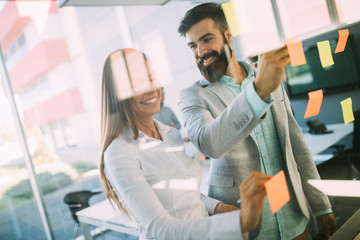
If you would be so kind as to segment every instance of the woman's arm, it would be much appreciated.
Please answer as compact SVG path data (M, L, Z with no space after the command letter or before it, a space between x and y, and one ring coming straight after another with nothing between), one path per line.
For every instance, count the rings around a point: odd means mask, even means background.
M130 152L129 148L120 144L109 147L105 154L105 174L132 217L144 227L146 228L149 235L154 238L159 240L164 239L221 239L241 239L241 235L239 211L216 215L211 217L206 217L187 220L177 219L171 216L167 210L163 206L157 195L147 181L141 169L140 163L136 158L134 153Z

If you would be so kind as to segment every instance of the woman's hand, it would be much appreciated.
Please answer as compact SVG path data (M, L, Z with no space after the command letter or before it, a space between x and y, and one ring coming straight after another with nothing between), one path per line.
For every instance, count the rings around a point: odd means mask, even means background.
M215 214L223 213L228 212L239 210L239 208L233 206L228 204L222 203L224 202L219 202L216 206L214 213Z
M241 199L241 203L240 220L242 233L245 233L255 229L258 224L263 208L264 199L266 195L266 191L264 185L265 182L269 180L272 177L267 175L257 172L252 171L249 175L243 182L239 187Z

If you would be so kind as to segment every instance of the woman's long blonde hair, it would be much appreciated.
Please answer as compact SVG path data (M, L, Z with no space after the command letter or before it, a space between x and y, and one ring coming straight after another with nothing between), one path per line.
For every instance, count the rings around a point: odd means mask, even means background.
M100 178L107 197L110 201L111 205L115 202L121 212L128 215L128 213L116 194L111 184L106 177L104 171L105 168L104 163L104 153L112 141L122 133L128 124L134 133L134 139L138 139L139 132L134 122L134 114L131 108L130 103L131 98L123 99L119 99L121 88L115 84L119 84L119 79L115 79L115 71L120 71L120 69L113 69L114 65L112 63L114 60L113 56L118 55L122 56L125 59L127 53L131 52L138 51L134 49L120 49L110 54L104 64L102 80L102 90L101 113L101 147L102 145L100 164ZM140 52L144 58L148 72L150 72L147 65L147 58L145 54ZM151 77L149 73L149 78L151 82Z

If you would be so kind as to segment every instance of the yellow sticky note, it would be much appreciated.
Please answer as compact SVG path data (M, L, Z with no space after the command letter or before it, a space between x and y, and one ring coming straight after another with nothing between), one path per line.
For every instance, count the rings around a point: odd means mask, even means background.
M279 172L264 184L267 194L272 213L274 214L275 213L290 200L290 197L286 181L285 175L283 170Z
M354 121L354 118L352 106L352 100L350 97L340 102L342 107L344 121L345 125L346 125L351 122Z
M331 51L330 44L328 40L324 41L322 41L317 43L320 59L321 63L323 68L333 65L334 63Z
M248 31L251 27L251 23L250 23L246 10L245 12L246 7L244 1L245 0L233 0L231 1L222 3L221 5L224 12L225 17L232 35L236 36Z
M221 5L224 12L225 17L229 27L230 31L233 36L239 35L241 33L240 26L238 23L236 15L236 11L235 11L233 2L226 2Z

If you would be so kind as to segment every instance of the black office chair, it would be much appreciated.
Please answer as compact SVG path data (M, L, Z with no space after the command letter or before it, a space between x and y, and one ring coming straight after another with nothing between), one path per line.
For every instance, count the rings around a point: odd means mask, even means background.
M351 149L343 150L335 154L333 158L317 166L320 175L322 179L331 179L354 180L360 180L360 110L354 112L355 119L353 123L354 125L352 147Z
M71 212L72 219L76 222L76 226L74 228L74 234L73 238L74 240L78 233L79 224L79 221L77 216L76 213L77 212L87 207L89 207L89 199L93 196L103 192L101 191L95 190L97 191L79 191L73 192L66 194L63 200L64 202L69 208Z
M358 110L354 112L354 119L355 117L354 124L353 139L353 143L351 155L350 159L349 159L351 167L353 172L353 176L352 179L355 180L360 180L360 110Z

